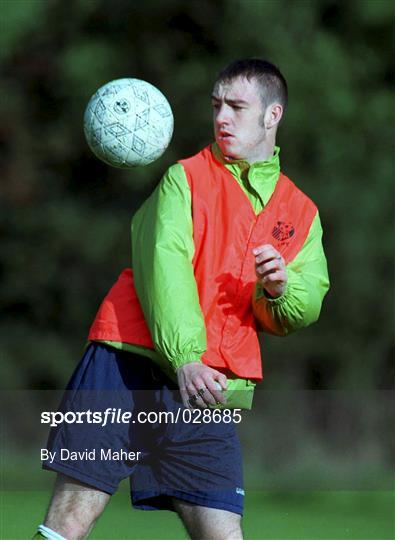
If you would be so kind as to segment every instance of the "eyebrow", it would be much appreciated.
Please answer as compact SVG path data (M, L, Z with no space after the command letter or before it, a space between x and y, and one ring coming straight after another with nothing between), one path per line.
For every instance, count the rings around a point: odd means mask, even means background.
M248 102L240 99L233 99L235 100L229 99L224 99L225 103L232 105L248 105ZM211 99L218 102L223 101L217 96L213 95L212 94Z

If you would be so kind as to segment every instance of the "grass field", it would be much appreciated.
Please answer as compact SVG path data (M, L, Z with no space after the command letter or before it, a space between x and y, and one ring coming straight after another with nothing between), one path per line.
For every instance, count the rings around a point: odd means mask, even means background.
M243 526L246 540L344 540L348 539L361 540L393 540L395 536L394 521L395 497L393 492L337 492L285 493L275 493L249 492L246 499L246 512ZM183 540L187 538L176 516L170 512L147 512L131 509L127 490L121 490L114 496L91 536L92 540ZM33 536L37 524L41 522L43 513L48 501L49 493L44 491L9 491L1 493L1 512L0 539L5 540L27 540Z

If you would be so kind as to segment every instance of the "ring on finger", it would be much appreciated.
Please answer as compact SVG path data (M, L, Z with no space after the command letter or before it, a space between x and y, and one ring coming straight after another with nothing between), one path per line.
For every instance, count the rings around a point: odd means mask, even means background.
M198 396L202 397L205 392L206 389L203 387L199 389L197 393Z
M199 397L199 395L197 394L193 394L195 395L190 396L188 400L188 401L191 405L195 404Z

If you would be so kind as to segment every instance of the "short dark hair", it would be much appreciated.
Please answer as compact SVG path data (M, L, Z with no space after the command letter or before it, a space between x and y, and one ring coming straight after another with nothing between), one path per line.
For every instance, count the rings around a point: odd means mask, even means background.
M253 58L235 60L221 70L216 79L215 85L230 82L239 77L244 77L250 80L255 79L261 87L262 98L263 104L265 108L272 103L278 101L283 107L284 112L288 101L288 92L286 80L278 68L273 64L265 60Z

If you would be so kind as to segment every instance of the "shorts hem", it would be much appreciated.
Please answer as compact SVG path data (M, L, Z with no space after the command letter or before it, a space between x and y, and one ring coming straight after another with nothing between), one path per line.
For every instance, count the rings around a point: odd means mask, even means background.
M82 473L78 470L55 461L50 464L43 462L42 467L43 469L60 473L82 482L108 494L112 495L117 491L118 485L114 486L96 478L94 478L89 475Z
M132 504L136 509L147 510L158 510L165 509L174 511L174 508L171 508L170 504L166 507L156 506L153 504L149 504L151 498L152 499L166 497L172 497L201 506L229 511L243 516L244 507L230 502L197 495L179 490L175 490L167 489L168 490L149 491L143 492L139 495L134 495L132 492Z

